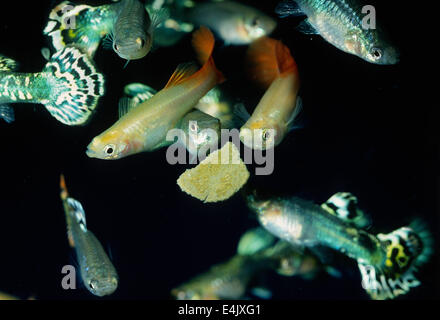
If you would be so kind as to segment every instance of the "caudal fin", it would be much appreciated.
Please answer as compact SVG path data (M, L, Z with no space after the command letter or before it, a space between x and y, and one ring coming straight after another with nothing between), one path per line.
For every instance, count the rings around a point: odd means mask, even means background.
M43 74L47 80L47 84L50 89L49 97L41 102L45 105L47 109L56 119L64 124L72 126L86 123L97 105L99 99L104 93L104 79L103 75L96 71L95 67L86 54L82 53L79 49L72 47L66 47L66 48L54 54L43 70Z
M362 283L364 288L372 298L377 300L392 299L400 295L408 293L411 289L420 285L420 281L414 276L419 267L428 261L432 253L432 239L431 235L423 223L416 221L407 227L403 227L395 231L388 234L378 234L377 237L386 252L386 259L382 265L373 266L358 262L362 277Z
M217 83L221 83L225 81L225 77L223 75L216 67L212 55L215 44L215 39L211 31L203 26L193 33L192 42L193 47L197 55L199 62L203 65L202 69L208 68L215 72L217 79Z
M99 7L93 7L86 5L78 5L68 1L64 1L52 9L49 15L49 20L43 32L46 35L51 39L52 44L56 51L62 50L65 46L74 45L80 48L92 57L96 51L102 38L108 33L109 23L105 18L108 14L104 11L99 9ZM97 22L93 24L92 20Z
M290 49L280 41L268 37L264 37L257 40L250 45L247 54L247 67L250 77L257 83L265 89L267 89L274 80L279 77L294 73L299 79L298 72L296 63L291 54Z

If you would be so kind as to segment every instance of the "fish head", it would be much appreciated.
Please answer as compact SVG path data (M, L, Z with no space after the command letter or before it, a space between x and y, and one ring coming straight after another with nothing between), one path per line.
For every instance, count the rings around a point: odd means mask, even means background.
M257 39L270 34L275 29L277 25L276 20L260 12L250 12L243 17L244 21L244 28L246 31L250 40L253 41Z
M87 279L86 284L87 289L93 294L100 297L112 294L117 288L118 286L118 280L117 276L111 275L110 274L106 277L98 277Z
M377 64L382 65L393 65L399 63L399 54L397 50L393 47L389 45L385 45L378 43L377 45L371 46L365 56L367 61Z
M88 146L86 153L88 157L106 160L114 160L122 158L127 156L133 153L135 153L133 149L132 144L128 139L124 139L117 131L108 131L94 138Z
M215 150L218 148L218 144L220 135L220 122L218 119L204 113L198 110L192 112L183 118L182 125L187 137L186 143L188 148L192 150L197 150L201 149L206 150Z
M128 60L135 60L140 59L146 56L151 49L152 45L152 40L151 36L143 33L144 34L131 34L127 37L114 39L113 46L114 51L122 58Z
M267 121L260 120L245 124L240 130L240 139L244 145L251 149L258 150L265 150L273 148L281 142L282 138L280 134L281 131L279 126L275 124L270 124L268 125Z
M375 40L366 39L361 35L356 33L348 34L345 40L345 49L349 52L360 57L365 60L371 63L382 65L391 65L399 63L399 54L398 50L389 44L389 42L383 39L378 36L379 32L377 31L373 33L373 39Z

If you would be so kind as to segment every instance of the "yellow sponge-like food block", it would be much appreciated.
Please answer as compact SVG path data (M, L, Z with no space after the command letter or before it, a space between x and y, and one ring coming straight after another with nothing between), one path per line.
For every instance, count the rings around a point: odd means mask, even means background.
M233 143L229 142L222 148L212 153L196 167L185 171L176 182L182 190L192 196L204 202L215 202L227 200L237 192L247 181L250 175L246 166L241 159L239 151Z

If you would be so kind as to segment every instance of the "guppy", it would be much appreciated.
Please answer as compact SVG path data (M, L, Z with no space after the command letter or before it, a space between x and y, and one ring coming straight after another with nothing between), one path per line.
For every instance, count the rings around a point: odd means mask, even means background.
M10 103L38 103L43 104L53 117L64 124L72 126L83 124L88 121L97 104L99 99L104 93L104 76L97 72L94 65L87 55L72 47L67 47L52 56L42 71L38 73L16 73L17 63L13 60L0 55L0 106L5 120L14 121L14 115L10 108L4 105Z
M298 29L304 33L309 34L319 34L327 41L336 47L343 51L357 56L371 63L383 65L390 65L398 63L399 59L398 51L388 43L381 28L365 28L363 19L367 16L363 12L363 6L359 1L355 0L288 0L280 3L275 11L283 17L291 15L296 16L301 16L306 15L308 18L299 25Z
M337 250L353 259L357 260L362 278L362 286L373 299L391 299L406 293L413 287L419 286L420 282L415 278L414 273L418 267L427 261L432 250L432 241L429 233L420 222L396 230L388 234L380 234L374 235L357 226L356 222L352 219L363 211L353 210L352 200L344 201L340 204L334 201L329 202L321 207L313 203L299 198L291 197L283 197L266 200L257 200L254 194L247 197L249 207L255 212L261 225L274 235L296 246L302 246L309 247L322 246ZM355 198L347 193L341 193L336 195L343 200ZM349 209L350 215L341 214Z
M106 42L120 57L129 61L142 58L146 56L152 47L154 30L167 18L162 12L151 11L151 15L139 0L122 0L118 2L94 7L86 5L76 5L66 1L61 3L52 10L49 16L49 21L43 32L51 38L53 46L58 50L69 44L73 44L79 47L93 57L102 39L108 35L108 41Z
M91 231L87 229L84 210L80 202L74 199L69 197L63 174L61 176L60 184L61 190L61 197L66 217L69 243L71 247L75 248L77 257L79 264L81 277L87 289L93 294L100 297L111 294L117 289L118 283L118 276L116 270L99 241Z

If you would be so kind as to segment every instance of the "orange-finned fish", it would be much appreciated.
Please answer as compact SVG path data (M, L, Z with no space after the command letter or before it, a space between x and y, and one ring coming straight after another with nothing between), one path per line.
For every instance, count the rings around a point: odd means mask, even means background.
M146 151L152 151L168 144L166 138L168 131L174 128L184 115L188 113L206 93L216 85L224 81L223 75L216 67L212 55L215 43L213 34L206 27L202 27L193 34L193 46L200 62L203 66L198 70L193 63L179 65L167 84L163 89L149 99L135 107L128 107L126 112L114 125L92 140L88 147L87 153L88 157L103 159L119 159L134 154Z
M294 121L301 108L301 105L297 96L300 82L296 63L287 47L279 41L267 37L263 37L252 44L249 48L247 54L247 60L250 74L258 84L267 90L251 116L247 112L243 105L236 110L243 119L247 120L240 130L240 140L248 147L254 149L268 149L277 145L282 141L284 137L293 127Z

